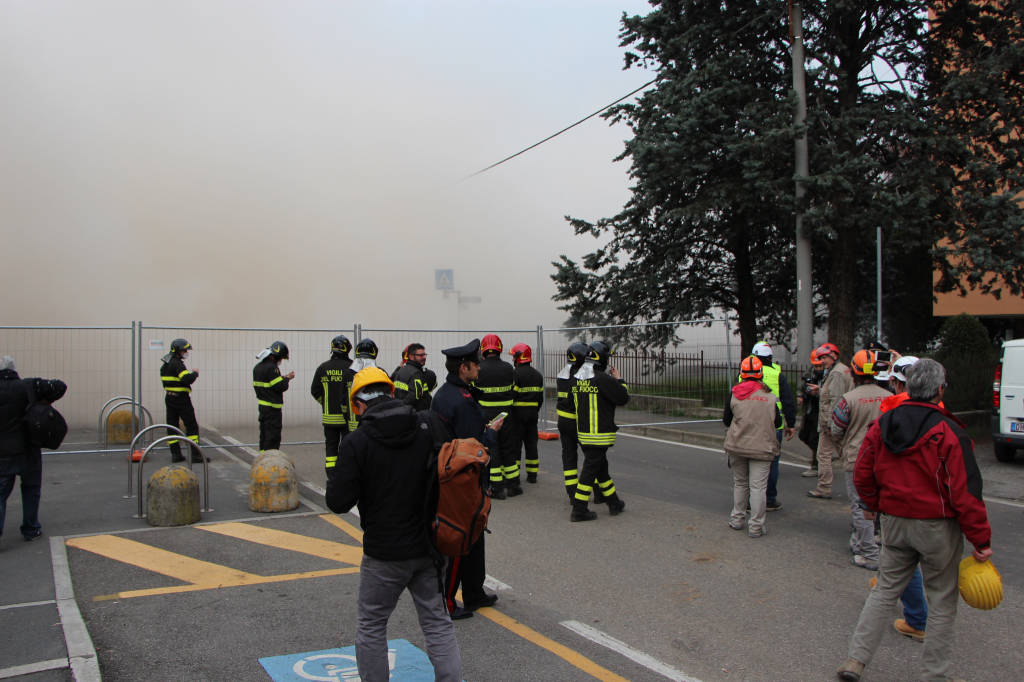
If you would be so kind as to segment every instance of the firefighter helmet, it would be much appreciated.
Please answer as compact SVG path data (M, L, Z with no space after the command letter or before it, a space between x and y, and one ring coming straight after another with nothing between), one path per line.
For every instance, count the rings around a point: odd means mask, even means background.
M875 361L876 356L875 351L863 349L856 352L851 361L851 369L854 374L861 376L872 376L876 374Z
M354 376L352 386L350 392L350 398L354 400L360 391L369 386L377 384L386 384L392 393L394 389L394 384L387 374L381 369L377 367L367 367L360 371Z
M401 356L401 360L403 364L407 363L409 359L409 349L414 344L408 344L402 351Z
M763 378L763 364L757 356L753 355L747 357L741 362L739 375L742 381L747 379L760 380Z
M532 350L528 344L520 343L513 346L510 350L510 355L513 356L515 364L523 364L532 362Z
M999 605L1003 597L1003 589L1001 576L990 560L982 562L977 561L973 556L967 556L960 563L958 585L961 596L967 604L977 609L988 610L992 609Z
M822 355L829 354L835 354L838 358L839 351L838 347L834 344L829 342L825 342L816 349L819 359Z
M270 354L280 360L289 359L289 350L286 344L282 341L275 341L270 347Z
M177 338L171 341L170 348L171 353L180 354L192 349L191 345L185 338Z
M348 355L352 348L351 342L346 335L338 335L332 339L331 348L332 353L336 353L344 355Z
M589 361L593 362L598 369L603 369L608 365L609 359L614 353L613 349L609 343L600 339L590 344L590 349L586 358Z
M502 342L499 336L493 333L485 335L481 341L480 351L483 354L493 351L500 353L503 348Z
M357 358L368 358L375 359L378 354L378 346L371 338L363 338L355 347L355 353Z
M566 355L568 362L575 364L576 363L582 363L590 351L590 347L588 345L581 342L572 343L567 350Z

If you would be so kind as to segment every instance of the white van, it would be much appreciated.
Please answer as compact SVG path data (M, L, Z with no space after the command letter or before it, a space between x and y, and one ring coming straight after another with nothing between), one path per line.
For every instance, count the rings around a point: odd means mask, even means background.
M996 370L993 386L993 419L992 426L995 457L1001 462L1011 462L1014 458L1015 450L1019 448L1024 449L1024 339L1004 341L1001 363Z

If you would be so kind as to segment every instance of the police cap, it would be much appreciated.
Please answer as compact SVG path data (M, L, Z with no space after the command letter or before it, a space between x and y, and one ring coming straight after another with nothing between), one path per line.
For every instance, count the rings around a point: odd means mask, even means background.
M473 340L461 346L444 349L440 352L447 357L453 359L474 358L478 358L480 346L480 339L473 339Z

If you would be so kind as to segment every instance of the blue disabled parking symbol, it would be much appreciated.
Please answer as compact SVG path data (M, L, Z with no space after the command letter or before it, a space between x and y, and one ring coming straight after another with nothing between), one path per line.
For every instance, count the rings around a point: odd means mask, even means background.
M354 646L342 648L261 658L258 660L274 682L301 682L305 681L340 682L359 682L360 678L357 667ZM391 679L400 682L430 682L434 680L433 668L427 655L405 639L388 640L388 654Z

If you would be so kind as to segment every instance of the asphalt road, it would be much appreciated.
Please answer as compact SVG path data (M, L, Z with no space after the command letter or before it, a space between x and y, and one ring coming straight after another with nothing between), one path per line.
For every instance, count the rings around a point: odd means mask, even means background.
M808 479L799 477L800 466L783 465L780 491L783 510L768 515L769 536L755 540L727 528L732 482L721 451L623 434L610 456L612 476L628 508L614 519L600 506L595 522L572 524L561 478L558 441L541 441L541 478L522 497L495 502L487 544L488 572L501 597L496 606L456 624L467 680L828 680L843 658L872 574L849 564L848 513L841 495L830 501L807 499ZM295 462L307 502L292 513L256 515L245 508L249 454L237 447L211 451L211 507L199 527L151 529L133 516L136 501L123 499L127 468L121 455L51 455L46 458L42 518L51 545L10 540L18 514L17 492L8 505L12 515L0 550L0 626L0 673L68 656L67 623L55 597L53 558L66 551L74 600L94 647L103 677L109 680L269 680L260 659L351 646L354 637L356 572L331 552L359 552L357 535L338 526L358 527L356 517L325 514L317 491L323 484L322 445L285 447ZM986 465L984 475L1002 495L987 504L994 533L995 562L1004 577L1004 601L996 611L980 612L960 604L954 673L971 680L1018 680L1024 657L1010 627L1020 621L1024 558L1017 539L1023 526L1024 464ZM889 632L863 680L916 680L922 645ZM404 596L389 629L389 638L424 648L410 600ZM208 562L211 576L227 567L244 578L225 574L223 586L190 583L185 572L193 559ZM229 445L254 441L254 428L204 431L204 439ZM25 680L72 680L67 667L13 676ZM316 440L319 428L289 429L288 440ZM264 545L235 533L272 533ZM348 679L340 667L320 679ZM184 556L185 567L168 568Z

